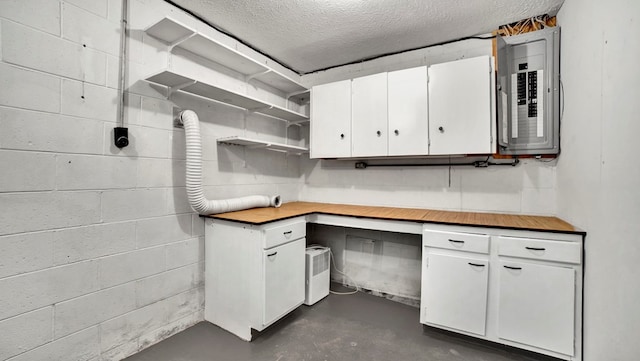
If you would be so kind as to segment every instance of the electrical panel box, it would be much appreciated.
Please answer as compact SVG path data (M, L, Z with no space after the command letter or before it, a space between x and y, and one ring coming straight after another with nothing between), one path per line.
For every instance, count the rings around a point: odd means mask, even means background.
M534 155L559 154L560 150L559 138L560 116L560 106L559 102L560 92L559 53L560 27L553 27L514 36L497 37L498 75L498 153L509 155Z

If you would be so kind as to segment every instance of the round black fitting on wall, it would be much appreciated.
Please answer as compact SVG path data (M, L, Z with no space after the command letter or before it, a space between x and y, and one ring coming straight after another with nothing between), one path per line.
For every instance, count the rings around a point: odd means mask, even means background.
M128 128L124 127L115 127L114 130L114 140L115 146L119 148L123 148L129 145L128 132Z

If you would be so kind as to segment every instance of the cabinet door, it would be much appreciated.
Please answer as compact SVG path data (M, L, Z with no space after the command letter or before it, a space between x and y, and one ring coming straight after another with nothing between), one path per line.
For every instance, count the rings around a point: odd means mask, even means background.
M429 66L428 74L429 122L430 155L465 154L486 154L493 153L492 140L492 123L496 120L492 119L492 79L493 75L490 56L478 57Z
M423 284L421 300L423 311L423 323L439 325L480 335L485 335L489 263L486 259L463 256L453 256L426 251L425 255L422 279Z
M500 272L498 326L498 334L500 338L538 347L568 355L574 355L574 314L575 270L571 268L515 262L500 261Z
M427 109L428 105L427 92L427 66L396 71L388 73L388 155L393 156L418 155L428 155L428 114Z
M304 238L276 247L263 251L263 278L264 292L263 325L267 325L275 321L303 302L305 297L305 282L304 278L305 270L305 239Z
M381 73L364 77L353 79L352 86L352 127L353 131L352 142L352 157L375 156L387 156L387 73Z
M310 158L326 158L351 157L351 80L346 80L312 87L311 95Z

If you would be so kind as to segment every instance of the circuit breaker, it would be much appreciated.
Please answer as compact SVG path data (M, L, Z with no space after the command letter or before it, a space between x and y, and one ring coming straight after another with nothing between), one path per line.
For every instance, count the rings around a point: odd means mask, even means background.
M559 138L560 116L559 42L560 36L560 27L552 27L524 34L497 38L498 72L498 153L510 155L535 155L558 154L560 150Z

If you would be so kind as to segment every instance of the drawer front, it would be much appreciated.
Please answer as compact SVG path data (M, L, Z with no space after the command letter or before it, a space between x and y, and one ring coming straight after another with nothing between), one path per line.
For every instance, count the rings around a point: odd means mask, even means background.
M266 249L280 245L306 236L306 221L299 221L271 227L266 227L264 231L264 241L263 248Z
M468 233L448 232L425 230L423 233L423 246L455 250L479 253L488 254L489 250L489 235Z
M581 251L580 244L576 242L560 241L510 237L498 237L498 255L530 259L562 262L576 264L581 264Z

